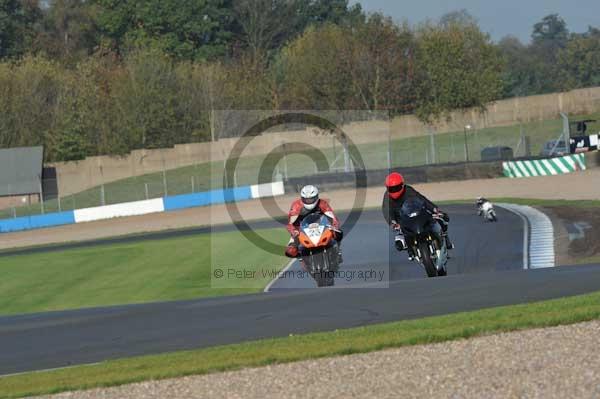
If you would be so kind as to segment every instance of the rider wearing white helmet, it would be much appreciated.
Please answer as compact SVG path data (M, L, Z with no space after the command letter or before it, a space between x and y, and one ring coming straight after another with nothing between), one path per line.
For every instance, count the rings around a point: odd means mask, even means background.
M317 187L310 185L305 185L300 192L300 199L295 200L292 204L289 211L287 229L290 233L291 237L285 252L286 256L293 258L299 256L298 247L298 237L300 234L299 227L302 221L307 215L318 212L326 216L330 219L335 231L335 239L339 242L343 239L343 234L340 228L340 224L327 200L320 199Z

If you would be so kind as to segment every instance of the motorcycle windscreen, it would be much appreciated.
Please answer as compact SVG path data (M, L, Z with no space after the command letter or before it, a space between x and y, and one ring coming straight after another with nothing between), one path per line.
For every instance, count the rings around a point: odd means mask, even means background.
M403 230L408 233L417 234L421 233L425 228L426 224L429 222L430 216L426 211L425 203L420 198L411 198L404 202L400 210L400 222Z

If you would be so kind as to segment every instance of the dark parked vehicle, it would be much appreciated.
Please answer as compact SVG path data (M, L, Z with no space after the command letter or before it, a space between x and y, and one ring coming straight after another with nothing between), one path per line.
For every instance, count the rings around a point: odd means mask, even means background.
M570 149L566 145L564 140L551 140L546 142L541 150L540 155L545 157L554 156L558 156L565 155L570 153Z
M493 147L488 147L484 148L481 152L481 161L490 161L509 160L514 158L514 154L512 148L505 146L497 146Z

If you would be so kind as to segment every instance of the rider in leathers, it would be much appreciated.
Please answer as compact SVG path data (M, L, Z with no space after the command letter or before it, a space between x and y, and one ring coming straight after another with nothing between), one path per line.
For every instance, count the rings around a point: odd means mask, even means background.
M342 263L341 250L341 241L343 237L343 233L341 230L340 223L333 210L327 201L319 198L319 193L317 187L309 185L302 188L300 199L295 200L292 204L289 211L287 229L291 236L291 238L285 250L285 255L291 258L300 256L298 238L300 234L300 224L305 217L313 213L319 213L328 217L331 221L334 231L334 236L338 244L339 251L338 256L339 263Z
M425 207L439 223L441 230L441 234L444 238L448 249L453 249L454 247L450 240L447 232L449 219L448 215L440 210L436 205L409 185L404 184L404 179L401 174L394 172L389 175L386 179L386 193L384 194L382 208L383 215L388 225L398 232L399 236L396 240L396 248L401 251L409 248L409 256L412 258L414 254L410 253L410 249L407 245L399 220L399 213L405 201L412 199L419 199L424 203Z

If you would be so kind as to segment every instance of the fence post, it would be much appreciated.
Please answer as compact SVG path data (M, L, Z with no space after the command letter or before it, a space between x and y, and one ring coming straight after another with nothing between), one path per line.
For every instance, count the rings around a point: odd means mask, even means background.
M164 157L164 153L163 155L162 161L163 169L162 167L163 176L163 180L164 196L167 197L168 195L167 181L166 172L165 162Z
M145 189L145 195L147 201L149 198L149 196L148 183L144 183Z
M283 143L284 156L283 161L284 159L284 177L285 181L288 181L288 173L287 154L286 145L287 144Z
M431 157L432 164L434 164L436 163L436 159L435 142L434 132L431 126L428 126L429 133L430 137Z
M101 205L104 206L105 204L105 194L104 185L103 170L103 166L101 165L100 164L99 168L101 176L102 181L101 186Z
M465 162L469 163L468 139L467 138L467 130L468 130L472 129L470 125L466 125L465 127L464 125L464 144L465 158Z
M388 142L387 146L388 158L388 171L391 171L393 166L392 151L391 131L391 129L389 125L388 126Z
M41 175L38 175L39 189L39 196L41 207L41 213L44 214L45 214L44 202L42 184Z
M58 208L59 212L62 212L61 201L60 195L59 182L58 174L57 172L55 181L56 179L57 196Z
M195 187L194 176L191 176L191 192L194 193L195 193Z

